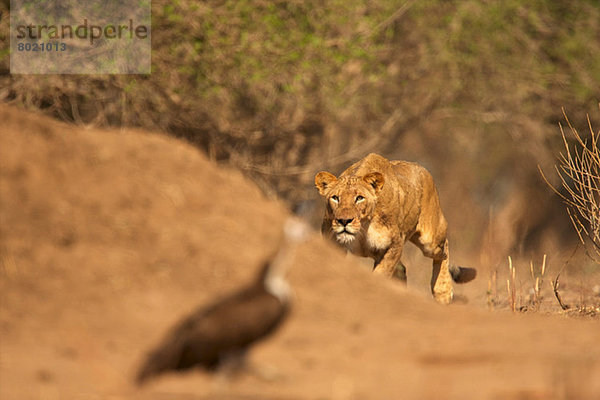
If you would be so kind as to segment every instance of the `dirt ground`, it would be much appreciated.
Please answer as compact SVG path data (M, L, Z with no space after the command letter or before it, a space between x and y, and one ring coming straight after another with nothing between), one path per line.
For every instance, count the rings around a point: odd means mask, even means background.
M371 275L363 265L321 240L319 233L295 250L290 279L295 294L293 313L279 332L253 350L250 362L276 372L277 378L268 380L248 374L227 383L199 371L165 376L137 389L132 379L147 350L156 344L171 324L197 306L226 293L252 278L262 260L276 248L287 212L282 204L265 198L255 186L236 171L216 167L191 146L168 137L136 131L105 131L74 128L34 114L0 105L0 296L0 399L148 399L152 400L233 399L600 399L600 321L596 318L568 318L559 314L490 312L476 302L445 307L436 304L418 283L406 288ZM462 297L485 297L487 277L483 277L462 292Z

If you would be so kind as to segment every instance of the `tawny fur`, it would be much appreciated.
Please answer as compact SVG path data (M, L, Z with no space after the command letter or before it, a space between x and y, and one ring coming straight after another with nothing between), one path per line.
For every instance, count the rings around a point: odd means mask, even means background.
M318 173L315 178L315 186L327 202L322 227L323 234L354 254L375 259L374 272L393 278L400 261L404 244L408 239L419 247L425 256L434 259L431 286L435 299L447 305L453 297L452 281L461 282L468 280L467 275L474 277L474 270L457 267L449 267L449 251L447 241L447 223L441 209L438 194L431 174L419 164L403 161L390 161L378 154L371 154L349 167L338 177L324 171Z

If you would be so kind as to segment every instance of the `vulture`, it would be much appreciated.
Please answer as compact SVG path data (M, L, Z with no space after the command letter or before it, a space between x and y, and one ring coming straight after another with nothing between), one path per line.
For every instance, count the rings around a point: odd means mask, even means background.
M172 328L160 344L150 352L138 372L136 379L138 386L155 376L168 372L187 370L196 367L202 368L209 372L214 372L224 367L242 367L246 352L252 345L268 336L278 328L288 315L290 304L290 290L284 276L291 261L288 253L291 244L299 242L306 238L308 229L304 223L294 219L289 219L284 226L284 239L275 255L265 262L257 276L251 283L232 294L207 306L198 309Z

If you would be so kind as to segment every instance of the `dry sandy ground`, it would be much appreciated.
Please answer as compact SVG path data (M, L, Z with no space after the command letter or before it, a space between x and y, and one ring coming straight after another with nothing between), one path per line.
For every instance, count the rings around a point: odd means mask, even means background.
M137 389L131 380L146 351L160 339L168 327L191 309L231 290L252 278L261 261L275 249L287 211L280 203L265 199L258 189L237 172L216 167L192 147L168 137L132 131L108 131L77 129L31 113L0 106L0 231L1 235L0 294L0 399L186 399L600 399L600 322L596 319L576 319L535 314L515 315L462 305L439 306L425 294L379 279L320 239L318 234L296 249L290 279L296 295L292 316L277 334L254 349L250 361L278 373L273 381L248 374L225 384L200 371L164 377Z

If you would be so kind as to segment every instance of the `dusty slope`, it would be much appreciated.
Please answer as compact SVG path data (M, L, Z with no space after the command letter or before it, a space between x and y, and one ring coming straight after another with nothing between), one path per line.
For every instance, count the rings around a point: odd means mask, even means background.
M600 324L596 321L492 314L460 306L440 307L428 298L377 279L316 237L298 249L290 277L296 293L295 313L281 331L254 351L252 360L275 368L283 377L271 383L247 376L223 388L201 373L165 377L140 390L131 385L131 377L144 352L160 338L167 326L193 307L240 284L253 274L260 260L274 249L285 212L278 203L265 200L257 189L236 172L216 168L191 147L163 136L127 131L123 132L76 129L39 116L4 107L0 109L0 227L1 241L0 288L1 298L0 399L428 399L495 399L596 398L600 393L600 371Z

